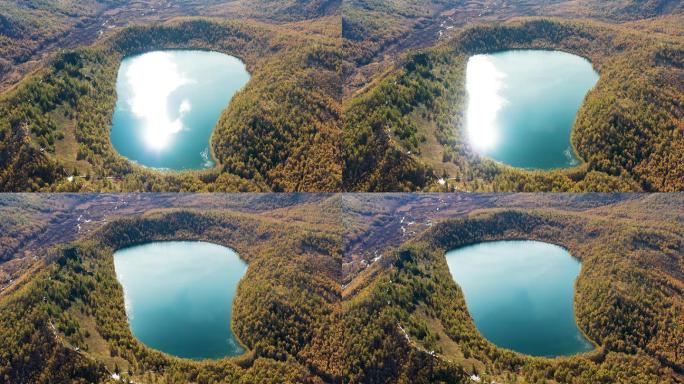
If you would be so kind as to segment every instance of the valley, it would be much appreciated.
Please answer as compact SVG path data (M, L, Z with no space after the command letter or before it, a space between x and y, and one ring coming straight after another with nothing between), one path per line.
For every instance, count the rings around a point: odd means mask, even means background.
M0 338L4 350L20 350L16 343L24 336L37 340L23 347L22 353L39 354L62 374L97 381L112 380L114 374L141 382L182 382L200 377L203 383L247 382L261 376L301 382L403 382L408 375L423 382L468 382L474 375L487 382L562 382L593 383L601 376L612 382L634 382L628 378L639 377L643 383L677 382L682 380L682 299L684 272L681 255L683 204L678 194L365 194L323 195L301 194L128 194L118 209L97 208L111 204L111 195L80 197L77 222L88 206L87 232L66 237L75 230L53 219L39 233L65 231L65 238L44 246L29 246L36 261L0 293L0 311L4 312ZM140 343L128 327L123 295L114 270L115 251L137 244L149 244L161 241L206 241L231 248L248 264L233 301L232 330L246 349L245 354L213 360L179 359ZM460 287L448 269L446 252L482 242L530 240L561 246L583 263L573 287L574 299L564 296L565 303L573 302L577 328L597 347L559 357L535 357L499 347L483 336L471 317ZM0 367L3 377L59 376L22 363L19 357ZM8 194L2 201L17 212L44 204L37 199ZM43 195L53 206L62 207L79 195ZM21 228L29 245L42 235ZM31 320L17 322L17 315Z
M35 71L53 54L61 50L72 49L92 44L114 33L118 29L135 24L146 24L164 21L183 16L210 16L231 19L242 19L247 18L269 22L297 21L335 15L337 5L335 1L313 1L304 13L288 1L281 1L278 7L267 6L263 3L237 0L228 2L215 0L206 1L190 0L86 0L72 6L56 3L42 12L39 7L42 2L33 0L11 0L1 7L3 17L2 34L5 39L0 50L0 91L4 91L19 82L24 76Z
M533 192L680 192L683 169L676 155L682 147L682 5L669 0L647 1L623 0L611 8L592 1L502 1L498 0L370 2L364 0L258 3L236 1L96 1L92 0L70 9L63 4L42 10L13 2L6 4L6 49L32 47L25 30L40 20L63 20L33 34L37 55L7 52L9 73L2 77L7 84L0 105L0 190L54 192L98 191L271 192L404 192L408 191ZM251 78L222 111L209 144L198 153L215 163L213 167L182 166L180 172L163 172L162 162L139 163L117 153L108 135L113 125L116 66L129 57L157 49L206 49L243 59ZM553 163L537 167L478 151L467 141L465 75L468 60L473 56L511 49L554 50L586 58L600 77L594 88L586 94L576 114L563 119L573 121L568 145L562 148L572 164ZM519 118L536 117L535 126L546 130L556 122L530 105L520 110ZM512 149L530 153L512 140Z
M681 38L669 35L643 34L613 24L548 18L519 18L498 24L471 26L459 31L458 35L425 50L411 51L369 87L345 101L344 184L347 191L440 191L519 192L679 191L681 178L675 154L680 143L682 95L677 80L683 75L677 60L664 63L657 57L673 55L681 58ZM532 49L557 50L588 58L601 77L594 88L587 94L574 119L570 141L579 160L576 166L565 169L542 171L507 166L477 153L468 140L466 125L467 98L465 72L470 56L511 49ZM531 116L541 112L532 107L523 114ZM648 115L640 112L647 109L652 110Z
M0 383L213 384L294 383L317 384L604 384L684 384L684 3L676 0L0 0Z
M81 192L96 191L181 191L200 192L223 191L337 191L341 180L338 140L340 135L335 66L340 52L333 37L312 35L278 26L249 22L216 21L202 18L176 20L150 27L130 27L96 45L59 55L48 68L22 82L21 86L9 92L0 104L1 157L0 190ZM109 137L116 101L115 83L118 66L123 57L152 50L182 48L217 51L233 55L244 61L251 78L221 111L218 121L211 134L210 142L202 147L215 158L217 165L203 170L175 172L162 172L136 164L117 153Z
M87 380L93 382L118 382L122 376L137 382L173 381L178 383L200 376L202 382L232 381L252 382L259 377L288 378L295 381L319 381L298 360L299 340L306 340L338 296L336 263L339 258L339 231L333 223L336 217L335 200L330 196L272 194L268 195L176 195L159 196L142 194L126 196L140 210L146 203L148 208L136 215L113 213L107 209L97 209L108 202L105 196L95 195L85 202L93 214L105 214L111 221L99 221L90 233L78 235L73 242L65 239L52 246L47 245L36 252L36 265L10 287L3 290L0 308L3 314L0 336L3 351L14 351L11 358L4 354L0 377L12 381L34 381L38 376L53 380ZM145 346L132 335L124 307L124 296L115 272L115 257L119 273L126 268L113 252L136 244L173 240L202 241L232 247L249 266L233 303L232 329L250 352L211 361L180 359ZM24 356L42 356L41 367L23 364ZM195 204L215 204L215 209L192 208ZM32 337L32 342L23 346L15 345L25 337ZM144 313L136 309L135 321L144 320ZM129 291L132 283L126 277L124 288ZM282 312L272 312L273 307L281 308ZM138 293L152 294L148 288ZM197 291L200 301L207 298ZM187 254L179 259L188 263ZM215 291L207 286L206 294Z

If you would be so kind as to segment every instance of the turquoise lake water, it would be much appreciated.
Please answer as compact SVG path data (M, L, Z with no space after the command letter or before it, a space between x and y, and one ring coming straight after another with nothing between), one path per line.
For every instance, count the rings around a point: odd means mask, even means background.
M575 118L587 92L593 88L599 77L589 61L581 57L560 51L532 50L511 50L497 53L472 56L467 63L466 80L468 103L466 114L467 131L470 144L476 152L511 166L529 169L550 169L571 167L580 164L569 141Z
M111 140L114 147L120 154L131 160L148 167L174 170L199 169L211 167L215 164L210 149L211 134L222 112L228 105L231 99L251 78L244 64L237 58L217 52L190 50L170 50L166 51L155 51L125 58L120 65L117 81L117 99L111 132Z
M452 275L463 291L469 312L481 334L496 345L534 356L554 356L569 355L593 350L593 345L583 335L576 324L573 307L574 283L580 271L580 262L569 254L564 248L551 244L533 241L495 241L475 244L450 251L445 255Z
M119 250L114 255L116 275L124 290L126 310L132 332L145 345L175 356L194 359L213 359L242 354L244 350L237 341L230 327L232 304L239 281L246 272L247 266L232 249L205 242L177 241L148 243Z

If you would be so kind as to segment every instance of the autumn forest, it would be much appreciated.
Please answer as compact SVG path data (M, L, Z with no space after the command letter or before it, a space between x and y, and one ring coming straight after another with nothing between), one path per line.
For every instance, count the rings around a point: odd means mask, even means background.
M673 0L1 0L0 5L0 384L219 384L246 383L682 384L684 374L684 1Z

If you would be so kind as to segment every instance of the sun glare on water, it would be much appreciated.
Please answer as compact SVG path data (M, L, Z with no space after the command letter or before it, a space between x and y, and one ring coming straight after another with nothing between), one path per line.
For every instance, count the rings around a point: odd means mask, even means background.
M507 102L499 93L503 86L503 79L507 76L497 69L491 60L486 55L475 55L470 58L467 64L466 75L466 87L468 95L468 104L466 117L469 140L474 149L480 151L489 149L497 145L499 138L496 121L498 113Z
M183 117L193 108L189 100L183 100L175 112L169 104L169 96L181 86L195 82L185 77L179 71L170 54L163 52L153 52L143 55L137 60L133 62L127 72L126 77L132 91L132 95L128 101L132 111L142 122L143 136L150 148L160 150L167 146L174 134L183 130Z

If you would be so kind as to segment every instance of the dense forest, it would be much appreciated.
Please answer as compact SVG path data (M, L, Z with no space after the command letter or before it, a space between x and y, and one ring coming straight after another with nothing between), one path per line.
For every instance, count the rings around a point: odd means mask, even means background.
M17 83L24 76L39 67L39 63L51 54L60 50L89 45L111 33L113 29L138 24L150 24L188 15L237 19L251 19L273 24L277 23L302 21L313 22L336 15L339 7L339 0L316 0L303 2L295 0L262 0L258 1L238 0L231 1L217 0L190 1L144 0L83 0L75 1L53 0L5 0L0 5L0 89L6 89Z
M362 377L358 382L380 382L374 372L397 373L393 377L396 382L466 382L463 375L478 375L483 382L534 383L676 383L683 370L684 312L681 248L684 235L676 225L645 225L640 221L625 219L617 220L598 216L549 210L499 210L475 212L465 219L448 220L436 225L419 238L404 245L386 262L386 269L350 298L344 313L339 316L344 329L355 330L338 338L342 341L329 340L326 351L349 350L355 351L341 359L345 372L352 377ZM579 326L599 347L594 351L578 355L553 359L530 357L497 347L480 336L468 313L462 293L451 276L444 256L446 251L476 242L503 239L531 239L556 243L568 248L572 255L581 259L583 267L576 284L575 311ZM360 361L373 368L360 374L356 369ZM411 351L402 350L409 343ZM395 355L392 350L402 351Z
M114 372L141 383L243 383L260 382L405 383L468 382L475 373L485 382L546 383L677 383L684 369L684 275L681 201L662 194L651 197L610 195L548 196L509 195L496 202L485 196L464 204L468 213L458 218L440 220L397 246L388 247L374 274L359 275L353 289L343 288L341 266L343 245L356 230L341 209L339 198L297 202L297 196L274 199L259 195L250 202L255 211L236 210L158 209L139 215L119 217L79 240L42 249L40 267L28 272L28 277L0 293L0 378L6 382L106 382ZM165 240L204 240L231 247L250 265L234 302L232 329L247 351L240 356L205 362L174 358L144 346L130 333L124 307L123 293L114 272L113 251L134 244ZM532 239L561 245L583 262L576 284L575 313L578 326L598 347L592 352L558 358L531 357L497 347L481 336L469 316L462 293L451 276L444 255L449 250L476 242L508 239ZM554 206L558 208L510 208L476 209L491 204L506 206Z
M49 250L45 268L27 283L5 295L0 308L2 313L0 375L4 382L105 382L114 373L146 383L291 382L324 382L310 368L301 349L339 298L339 285L335 283L339 260L340 233L333 227L319 225L310 230L302 223L290 222L285 231L281 221L261 217L257 215L225 212L210 214L187 210L156 211L139 217L121 219L104 227L90 240L77 241ZM205 240L233 247L250 266L239 287L234 306L232 329L250 351L238 357L202 362L174 358L144 346L131 335L123 304L123 293L114 273L113 250L138 243L168 239Z
M522 191L677 191L683 189L684 169L678 155L682 149L682 79L681 5L670 1L622 2L608 10L597 2L540 4L515 0L504 6L492 1L453 3L439 1L391 2L355 0L341 5L342 19L335 17L339 5L336 1L259 3L253 11L273 22L183 18L162 22L154 17L142 25L114 29L92 46L60 51L40 70L0 97L0 191L413 191L417 190ZM573 129L572 144L582 164L570 169L546 172L527 171L505 166L473 153L464 139L464 68L469 55L512 48L557 49L588 57L602 76L595 89L588 94ZM117 68L123 57L153 49L208 48L243 58L253 78L229 103L214 131L210 145L218 165L205 171L163 172L135 165L115 152L109 140ZM11 38L37 22L17 22L23 16L30 20L41 15L19 12L15 2L0 23L8 39L4 47L20 46ZM118 7L120 2L86 2L72 10L63 4L45 13L95 17L104 5ZM439 19L437 11L454 8L463 12L447 13L453 29L448 38L433 41ZM221 16L231 8L217 2L198 8L197 15L214 10ZM473 13L482 14L482 24L472 23ZM551 15L563 18L539 18L535 15ZM569 17L604 21L575 21Z
M323 34L309 36L305 33L258 23L220 22L201 19L181 19L158 25L128 28L99 44L59 54L46 69L27 79L14 90L4 94L0 102L0 191L258 191L339 191L341 182L339 107L340 88L337 70L340 54L336 39ZM238 56L245 61L252 77L244 89L235 96L223 114L212 136L212 151L220 164L209 170L189 172L160 172L135 165L115 152L109 140L109 131L116 97L115 84L118 65L123 57L151 50L172 48L210 49Z
M680 83L684 45L679 38L662 34L643 33L610 24L542 19L521 19L497 25L471 27L435 47L409 54L383 78L345 102L344 141L343 149L345 190L365 191L450 190L491 191L677 191L684 187L680 153L684 99ZM520 170L497 163L473 153L464 139L465 63L470 55L516 48L558 49L589 58L601 76L597 85L587 96L578 114L571 141L583 163L575 168L548 172ZM446 179L446 185L437 185L437 178Z
M405 52L434 45L442 38L448 36L450 31L458 31L473 24L480 25L492 24L518 17L537 17L542 16L601 21L626 24L633 22L657 32L671 34L680 28L684 7L679 0L626 0L609 2L597 1L556 0L552 1L516 0L461 0L455 1L439 0L384 1L370 0L352 0L342 3L342 33L346 50L344 75L345 85L350 91L354 91L373 82L390 65ZM668 28L662 28L663 25L672 25Z

